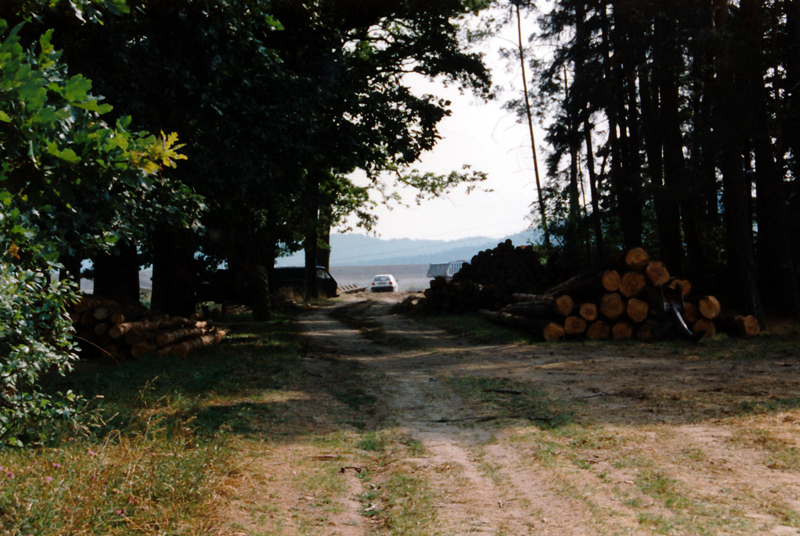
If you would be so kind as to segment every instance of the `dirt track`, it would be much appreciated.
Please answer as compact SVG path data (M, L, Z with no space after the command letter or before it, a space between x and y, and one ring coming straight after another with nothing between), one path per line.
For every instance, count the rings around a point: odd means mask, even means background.
M797 342L776 346L768 356L729 355L729 345L579 343L526 345L490 345L473 343L435 328L424 320L391 312L396 296L359 297L334 308L319 308L299 318L308 343L305 366L309 380L319 383L320 398L307 402L318 409L304 416L314 422L303 442L276 442L259 463L272 477L257 484L262 493L273 493L275 509L261 521L242 524L244 534L594 535L599 534L800 534L800 347ZM365 429L343 432L340 423L352 417L338 416L322 392L351 365L375 403L360 411ZM341 439L349 434L381 441L379 454L354 448ZM395 484L401 476L408 487L398 491ZM309 458L325 463L308 465Z

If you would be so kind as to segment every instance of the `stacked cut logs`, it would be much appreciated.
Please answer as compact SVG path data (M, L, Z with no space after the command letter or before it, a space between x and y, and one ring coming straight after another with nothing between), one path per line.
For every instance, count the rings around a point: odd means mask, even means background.
M211 344L220 343L226 331L211 327L206 321L157 314L140 305L123 305L111 300L90 296L84 296L69 310L76 332L76 338L82 357L105 357L119 360L123 358L131 357L135 358L151 352L161 356L170 354L180 356L184 356Z
M492 321L526 329L539 334L547 341L558 341L571 338L602 339L656 339L678 329L681 319L688 329L685 333L710 336L722 329L728 332L746 336L757 335L760 329L754 317L735 317L722 319L720 302L713 296L691 297L691 282L672 277L663 262L651 260L644 248L634 248L623 255L616 267L577 276L549 289L541 295L517 294L512 296L512 303L497 310L482 309L480 313ZM680 319L665 312L665 304L675 303L680 313Z
M495 310L510 302L512 294L516 292L534 292L547 284L545 269L539 254L530 246L515 247L509 239L495 248L482 251L473 257L469 263L464 263L461 270L450 280L440 277L431 281L429 288L425 290L425 305L428 310L455 312L475 311L482 308Z

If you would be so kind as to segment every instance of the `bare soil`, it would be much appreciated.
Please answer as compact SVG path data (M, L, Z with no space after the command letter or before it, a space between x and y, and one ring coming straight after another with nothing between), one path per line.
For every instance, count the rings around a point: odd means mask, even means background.
M800 343L796 337L783 337L773 345L768 335L757 341L714 340L698 343L637 343L487 344L440 329L433 318L400 314L394 306L408 295L354 295L299 315L305 342L301 376L305 388L276 394L272 401L285 409L281 421L264 422L267 440L242 446L242 477L230 509L231 534L334 535L412 534L429 535L617 535L627 534L800 535Z

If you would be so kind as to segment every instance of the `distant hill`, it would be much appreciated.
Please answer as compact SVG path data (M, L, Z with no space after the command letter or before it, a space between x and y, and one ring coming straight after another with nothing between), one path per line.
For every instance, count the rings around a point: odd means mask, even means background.
M331 236L331 266L355 266L420 264L441 263L463 259L468 261L480 251L496 247L500 243L510 238L515 245L525 245L537 242L539 231L530 230L502 238L475 237L449 241L433 240L392 239L388 240L357 234L336 234ZM303 252L279 259L276 266L298 266L303 264Z

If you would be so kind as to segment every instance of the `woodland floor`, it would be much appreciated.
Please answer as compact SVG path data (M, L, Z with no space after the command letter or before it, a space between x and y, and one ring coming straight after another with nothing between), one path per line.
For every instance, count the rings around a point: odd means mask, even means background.
M232 534L257 535L578 535L669 534L800 535L800 341L795 335L772 345L769 335L757 341L715 340L698 343L541 343L487 344L440 329L428 317L397 314L392 306L404 295L361 295L341 299L297 316L304 336L301 386L271 395L272 412L265 418L260 442L242 442L243 473L228 515Z

